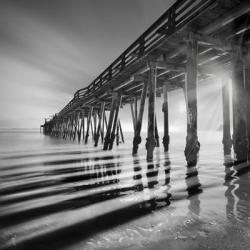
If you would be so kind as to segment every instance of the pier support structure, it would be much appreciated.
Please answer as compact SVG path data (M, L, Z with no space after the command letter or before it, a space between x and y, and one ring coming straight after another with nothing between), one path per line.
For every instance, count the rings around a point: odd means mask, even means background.
M167 152L168 152L169 148L170 137L169 134L169 126L168 109L168 97L167 82L165 82L163 86L163 92L164 100L162 110L164 114L164 134L163 141L164 151Z
M141 132L142 122L144 110L145 102L147 94L148 88L148 82L146 81L145 80L144 85L141 93L140 104L139 113L138 118L136 122L134 137L133 142L133 149L132 153L133 155L137 154L139 145L141 142L141 138L140 134Z
M93 106L90 106L89 111L87 122L87 125L85 137L85 144L88 142L89 132L91 121L92 114L93 110Z
M247 120L247 129L248 147L248 161L250 161L250 71L249 58L245 63L245 85L246 93L245 91L246 96L246 100Z
M248 148L247 127L247 116L246 93L244 79L245 79L244 75L244 66L241 48L239 47L234 50L232 61L232 90L233 112L233 145L236 158L237 162L242 162L247 161Z
M188 166L192 166L196 165L197 161L197 156L200 148L200 144L198 140L197 131L197 55L198 47L197 40L194 39L192 33L190 33L189 38L187 42L187 65L186 70L187 70L186 74L185 91L187 110L187 127L186 146L184 151L186 159Z
M115 114L113 123L112 130L110 138L109 149L111 150L113 148L113 144L115 139L117 129L118 121L118 116L121 103L121 96L122 95L118 94L118 97L115 109ZM117 136L119 137L119 133L118 134ZM119 132L119 130L117 131Z
M155 116L155 133L156 147L160 147L159 140L159 136L157 123L156 114Z
M155 129L155 105L156 91L157 71L157 67L154 65L150 65L149 75L148 92L148 127L146 143L147 157L146 157L148 161L152 161L153 159L153 153L155 146L156 148Z
M230 105L229 86L229 79L224 74L221 78L222 88L222 104L223 122L223 138L222 142L224 146L224 154L227 155L231 153L232 141L230 129Z
M113 136L113 131L115 131L115 129L113 129L114 121L114 115L115 117L115 124L117 124L117 120L118 116L119 108L121 97L120 93L114 92L112 95L112 100L111 107L108 124L107 125L107 129L104 141L104 145L103 149L106 150L109 148L111 143L113 144L112 139L114 138L110 138ZM115 132L114 133L115 135Z
M95 143L94 145L95 147L99 145L98 144L99 138L102 132L102 123L104 123L104 118L105 106L105 102L103 102L102 101L100 110L99 115L99 120L96 134L94 139Z

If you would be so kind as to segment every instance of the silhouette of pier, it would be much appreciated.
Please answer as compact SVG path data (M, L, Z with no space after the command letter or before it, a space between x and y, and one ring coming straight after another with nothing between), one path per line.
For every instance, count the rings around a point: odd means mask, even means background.
M197 134L197 85L211 82L219 78L221 82L223 117L223 142L225 154L230 154L232 145L238 162L248 161L250 154L250 100L249 96L250 88L249 44L250 4L249 0L178 0L110 65L88 86L76 91L71 101L58 113L42 125L44 133L48 135L87 142L91 133L94 140L94 147L103 142L103 150L112 149L114 143L119 144L120 140L124 141L122 129L122 122L119 118L119 109L125 105L130 104L134 131L134 136L132 153L136 156L141 139L141 130L146 97L148 100L148 125L146 145L147 155L147 160L152 161L154 149L160 145L155 110L155 98L162 98L164 122L164 136L162 140L165 152L168 151L170 142L168 108L168 93L181 87L186 102L187 122L186 148L184 152L188 165L196 165L200 145ZM229 85L232 81L232 100L229 94ZM233 106L233 117L230 117L230 102ZM233 119L233 128L230 128L230 119Z

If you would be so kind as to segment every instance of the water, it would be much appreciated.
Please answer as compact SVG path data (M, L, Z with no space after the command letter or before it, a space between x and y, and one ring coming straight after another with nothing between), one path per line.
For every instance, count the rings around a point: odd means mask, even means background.
M101 146L94 148L92 143L86 145L42 135L37 131L0 131L0 249L167 249L249 249L250 243L250 180L248 164L232 165L232 156L223 156L220 132L200 132L201 151L198 166L187 169L183 152L185 144L185 134L175 133L171 134L171 145L169 154L164 153L162 148L156 149L154 162L149 164L145 159L145 141L141 144L138 156L131 157L132 134L125 134L126 143L116 147L111 151L103 151Z

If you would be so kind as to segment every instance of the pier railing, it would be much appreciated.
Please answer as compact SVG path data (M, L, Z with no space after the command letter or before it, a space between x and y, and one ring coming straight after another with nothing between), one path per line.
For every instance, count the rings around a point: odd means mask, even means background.
M78 90L74 95L73 99L63 108L59 114L67 112L68 110L82 98L92 95L95 91L99 89L119 75L123 71L137 61L141 59L147 55L153 50L159 46L163 41L169 37L174 33L179 30L189 22L206 10L216 2L215 0L179 0L174 4L153 24L133 43L111 64L89 85L86 87Z

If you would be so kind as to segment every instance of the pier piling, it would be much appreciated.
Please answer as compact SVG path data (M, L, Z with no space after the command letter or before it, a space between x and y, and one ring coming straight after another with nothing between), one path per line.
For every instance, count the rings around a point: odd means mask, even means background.
M153 159L153 152L156 145L155 132L155 101L156 89L157 73L157 69L155 65L150 65L149 75L148 92L148 128L146 145L147 155L146 157L148 161L152 161Z
M196 165L197 161L197 155L199 151L200 145L198 140L197 131L197 54L198 46L197 41L193 38L193 34L191 33L187 42L187 60L186 84L185 84L187 112L187 127L186 146L184 151L186 159L188 166L192 166Z
M168 111L168 89L167 82L165 82L163 86L163 94L164 100L162 110L164 114L164 134L163 141L164 151L167 152L168 152L169 148L170 137L169 136L169 128Z
M233 146L237 161L242 162L247 161L248 145L247 132L246 121L247 123L246 97L246 93L244 81L244 67L241 48L238 47L233 53L232 66L232 90L233 112Z
M229 86L229 81L228 77L224 76L221 77L222 89L222 103L223 121L223 138L222 142L224 146L224 154L227 155L231 153L232 141L230 129L230 105Z

